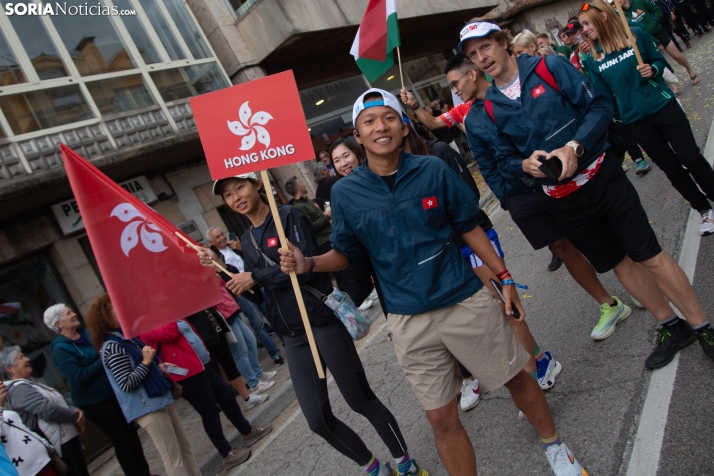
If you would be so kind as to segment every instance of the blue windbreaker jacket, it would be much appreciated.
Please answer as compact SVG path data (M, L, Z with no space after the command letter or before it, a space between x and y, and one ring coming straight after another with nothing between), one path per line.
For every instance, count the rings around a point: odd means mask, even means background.
M553 55L546 56L546 65L556 80L559 91L551 87L535 73L535 67L542 58L523 55L516 58L521 84L521 104L509 99L493 83L484 97L492 102L495 121L502 137L507 138L519 153L506 159L505 165L511 174L520 177L526 176L520 164L536 150L551 151L565 146L568 141L574 140L581 144L585 150L574 176L581 172L609 147L606 138L608 126L613 117L613 97L598 91L590 80L563 58ZM557 185L565 183L570 179L558 182L547 177L536 181L544 185ZM507 144L496 146L507 148Z
M474 100L464 123L470 147L479 167L480 172L488 185L500 202L503 209L508 210L508 196L533 192L533 188L526 184L521 176L514 175L507 167L507 160L518 153L507 140L498 140L499 132L497 126L485 112L483 101Z
M331 192L333 214L332 247L351 259L358 259L360 243L366 248L381 286L388 312L398 314L417 314L454 305L464 300L480 289L482 285L462 256L452 234L460 235L477 228L479 209L473 193L459 176L443 161L435 157L413 155L402 151L400 158L394 190L390 191L384 180L369 169L366 161L349 175L336 183Z

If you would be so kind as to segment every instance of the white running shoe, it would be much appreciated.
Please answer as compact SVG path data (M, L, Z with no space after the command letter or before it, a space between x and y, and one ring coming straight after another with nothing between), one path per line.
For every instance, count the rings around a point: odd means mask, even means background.
M571 452L563 442L559 445L555 444L548 447L545 452L552 469L555 476L588 476L587 471L580 465Z
M277 371L271 371L269 372L264 372L259 378L259 380L264 381L269 381L271 380L277 375Z
M245 401L246 407L246 411L252 408L265 402L270 397L267 395L259 395L255 393L251 393L247 401Z
M259 381L258 385L252 388L250 388L251 393L256 394L262 393L263 392L269 389L275 385L275 381Z
M368 298L369 299L365 299L363 303L358 307L359 312L363 312L367 310L373 306L374 301Z
M473 409L480 402L480 386L478 381L475 377L473 380L464 379L463 382L461 392L460 407L462 411L467 411Z
M714 233L714 210L711 209L705 212L701 212L701 216L702 222L699 228L699 232L701 236L708 235Z
M562 372L562 365L553 359L550 353L546 351L543 359L536 362L538 375L538 382L542 390L546 391L552 388L556 382L556 377Z

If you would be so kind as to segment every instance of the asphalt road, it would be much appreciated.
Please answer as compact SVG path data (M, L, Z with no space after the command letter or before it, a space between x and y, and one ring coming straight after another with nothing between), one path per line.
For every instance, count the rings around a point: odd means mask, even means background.
M653 345L656 323L648 312L633 307L632 315L619 325L615 334L599 344L588 337L599 316L598 305L572 280L564 267L551 274L545 269L551 258L548 250L533 251L505 212L497 210L491 216L502 242L508 266L518 281L529 285L529 289L521 294L532 331L540 345L563 364L563 373L547 396L559 433L591 475L626 475L634 441L642 416L642 411L652 375L643 364ZM656 475L714 475L714 416L711 393L714 362L705 358L697 343L681 353L669 409L665 408L665 430ZM478 408L460 415L477 452L479 475L551 475L538 436L527 421L518 419L518 412L505 389L485 394ZM434 476L446 474L437 455L430 426L395 360L393 348L382 328L360 352L373 390L395 414L413 457ZM234 475L292 475L363 474L356 465L312 434L298 411L265 442L248 462L230 472ZM627 174L636 187L663 249L678 259L690 209L654 164L652 173L638 179L632 170ZM694 47L686 53L703 80L698 86L684 85L681 101L691 120L698 144L704 148L714 111L711 106L714 81L714 34L692 41ZM702 238L694 275L694 288L708 315L714 317L714 297L710 283L714 277L714 236ZM330 389L332 408L337 416L354 428L379 458L390 458L387 449L365 419L349 410L333 383ZM611 272L600 276L607 289L631 306L630 298ZM688 77L682 68L676 68L680 80Z

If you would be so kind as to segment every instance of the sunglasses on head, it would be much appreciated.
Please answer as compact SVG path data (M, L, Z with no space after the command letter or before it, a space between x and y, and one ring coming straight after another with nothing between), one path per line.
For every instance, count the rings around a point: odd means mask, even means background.
M592 4L585 2L587 3L583 3L580 9L580 12L585 12L592 8L598 11L602 12L602 10L596 6Z

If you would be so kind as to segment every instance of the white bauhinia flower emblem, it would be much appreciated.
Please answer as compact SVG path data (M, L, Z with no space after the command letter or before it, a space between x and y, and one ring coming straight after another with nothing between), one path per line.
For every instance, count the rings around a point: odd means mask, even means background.
M239 121L227 121L228 127L233 134L243 137L241 143L240 150L250 150L255 146L256 139L267 147L270 145L270 135L263 126L273 118L268 112L258 111L253 116L247 100L241 106L239 110Z
M114 208L110 215L118 218L123 222L128 223L122 233L120 241L122 250L128 258L130 252L139 242L139 238L145 248L149 251L157 253L168 249L163 243L163 237L161 233L157 233L160 229L147 221L146 217L142 214L132 205L128 203L121 203Z

